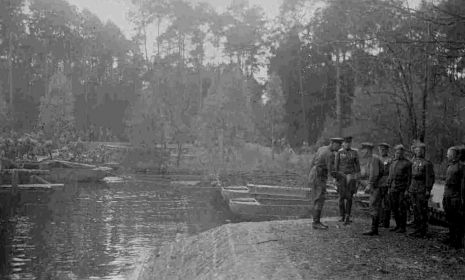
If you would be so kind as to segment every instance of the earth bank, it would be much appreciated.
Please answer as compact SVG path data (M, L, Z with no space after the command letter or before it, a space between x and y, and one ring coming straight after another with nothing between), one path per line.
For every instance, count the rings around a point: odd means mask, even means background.
M327 218L326 222L331 228L327 231L312 230L310 219L229 224L210 230L195 236L187 237L180 236L174 241L159 248L145 259L133 279L141 280L162 279L465 279L465 255L463 250L453 250L438 241L445 236L445 228L432 226L427 239L417 239L383 229L378 237L362 237L361 232L369 226L368 220L360 219L345 227L334 218Z

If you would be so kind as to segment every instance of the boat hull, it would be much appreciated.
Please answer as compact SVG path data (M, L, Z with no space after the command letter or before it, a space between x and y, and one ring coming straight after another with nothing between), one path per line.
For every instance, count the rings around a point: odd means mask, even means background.
M305 188L297 188L277 186L261 185L255 185L249 184L245 186L230 186L221 188L221 194L223 198L227 203L230 199L243 198L254 198L258 199L263 198L275 198L286 199L291 198L300 199L304 199L311 200L311 189ZM333 199L337 197L337 191L329 188L326 195L327 199Z
M109 175L108 170L100 168L52 168L50 170L50 174L45 177L47 180L54 182L62 182L66 183L73 182L97 182L102 180Z
M253 221L270 220L274 220L278 219L283 220L293 219L310 218L312 215L312 208L313 206L311 201L301 200L279 200L272 201L268 199L261 199L261 200L250 198L239 198L237 199L233 199L229 201L229 207L231 212L238 218L242 220ZM337 215L338 209L336 200L330 200L325 202L324 208L322 212L322 216L333 216Z

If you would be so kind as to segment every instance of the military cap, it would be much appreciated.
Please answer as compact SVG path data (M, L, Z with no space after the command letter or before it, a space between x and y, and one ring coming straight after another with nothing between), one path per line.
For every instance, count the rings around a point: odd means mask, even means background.
M372 148L374 147L373 143L369 142L363 142L362 144L361 142L361 147L364 148Z
M335 142L339 143L343 142L344 139L343 138L335 137L330 139L331 142Z
M347 136L343 138L343 142L352 142L352 138L354 137L351 136Z
M399 144L395 146L394 149L397 150L405 150L405 147L401 144Z
M383 143L379 143L378 146L381 147L390 148L390 145L388 143L382 142Z

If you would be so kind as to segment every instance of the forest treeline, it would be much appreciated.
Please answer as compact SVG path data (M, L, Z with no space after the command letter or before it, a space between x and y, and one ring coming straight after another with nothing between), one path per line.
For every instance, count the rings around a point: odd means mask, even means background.
M6 132L12 129L24 132L42 130L50 139L59 139L65 131L74 131L75 135L92 127L109 128L119 139L150 147L171 144L201 143L212 154L224 155L248 141L277 148L287 144L297 149L306 143L310 145L323 142L330 136L349 134L361 141L383 141L408 145L415 139L427 142L429 155L435 162L442 162L446 147L465 141L465 84L464 80L465 30L465 6L461 0L423 1L414 7L401 0L285 0L281 6L279 16L269 20L261 7L251 5L246 1L234 0L224 12L219 12L206 3L194 3L186 0L126 0L133 7L128 16L138 31L133 38L127 38L113 22L103 22L89 10L79 10L64 0L0 0L0 127ZM265 66L268 71L268 79L264 84L257 82L257 75ZM221 59L212 60L208 55L213 49Z

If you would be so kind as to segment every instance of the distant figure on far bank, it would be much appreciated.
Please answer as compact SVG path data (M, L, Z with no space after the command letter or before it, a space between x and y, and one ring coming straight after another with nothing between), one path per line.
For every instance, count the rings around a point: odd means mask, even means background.
M352 138L353 137L349 136L344 138L341 149L337 152L335 160L335 170L337 177L337 181L339 197L339 207L341 219L340 221L346 225L350 224L351 213L353 197L357 190L357 180L360 175L360 163L357 151L351 148Z
M328 226L324 225L320 220L323 207L325 202L326 186L327 180L330 174L333 174L334 170L334 153L339 150L341 146L342 138L331 138L329 146L324 146L319 148L314 157L311 164L311 169L309 175L309 186L311 189L313 204L312 210L313 218L313 229L328 229Z

